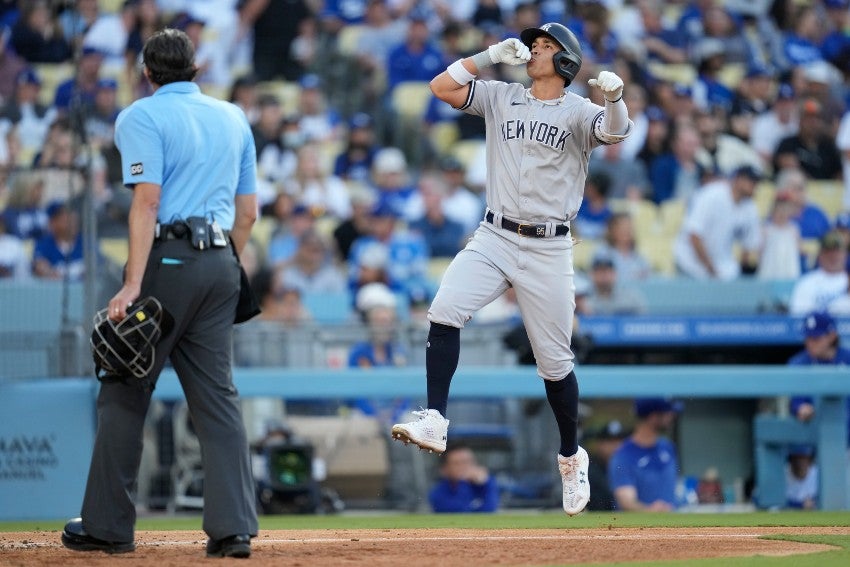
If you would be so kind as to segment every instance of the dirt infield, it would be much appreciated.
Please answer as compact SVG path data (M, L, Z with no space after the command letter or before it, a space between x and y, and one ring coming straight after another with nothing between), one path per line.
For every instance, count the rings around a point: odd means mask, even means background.
M829 546L760 539L761 534L829 534L850 535L850 528L697 528L677 529L613 527L609 529L483 530L460 529L283 530L262 532L253 543L252 565L319 566L331 565L380 567L404 565L408 567L468 567L521 565L525 566L606 562L644 561L757 555L774 556L816 552L833 549ZM83 565L182 567L193 562L223 562L204 558L205 536L199 531L137 532L137 549L134 553L112 556L100 553L71 552L61 546L58 532L0 532L0 566Z

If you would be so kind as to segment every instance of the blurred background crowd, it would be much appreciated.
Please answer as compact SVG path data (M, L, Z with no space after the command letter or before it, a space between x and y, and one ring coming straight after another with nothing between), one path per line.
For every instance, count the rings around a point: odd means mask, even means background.
M140 49L152 32L167 26L185 30L197 46L198 82L205 92L241 106L252 125L256 141L262 215L245 263L268 302L266 317L293 322L310 315L297 299L306 293L351 293L367 284L381 282L411 306L427 304L441 271L481 220L484 209L483 123L433 98L426 83L454 60L549 20L566 23L581 40L585 65L570 90L591 97L587 79L608 68L626 79L625 95L635 130L625 143L594 150L583 205L572 225L579 280L579 310L589 313L640 313L641 298L613 292L631 282L659 276L729 280L738 278L797 279L820 269L833 290L797 308L800 313L847 304L846 252L850 231L850 114L846 114L850 66L850 10L847 0L707 0L668 2L657 0L465 0L450 3L439 0L3 0L0 4L0 210L0 276L11 278L82 278L84 270L80 214L93 211L102 260L123 261L129 193L121 184L120 158L113 142L114 122L120 110L151 91L140 73ZM527 82L523 67L498 66L485 70L480 78ZM512 300L507 295L490 315L511 314Z
M638 284L661 279L700 283L679 314L706 314L722 304L739 305L741 298L727 296L705 308L706 284L747 280L788 282L789 295L777 305L750 305L747 312L850 314L848 247L850 243L850 0L29 0L0 0L0 279L17 280L101 281L117 274L126 257L127 215L131 193L122 186L120 159L112 138L119 111L152 91L141 74L140 51L147 37L166 26L184 30L195 44L201 90L241 106L252 126L257 152L261 215L242 259L262 303L263 315L237 330L237 365L396 366L421 363L425 312L442 272L484 216L484 123L433 98L427 83L450 63L530 27L557 20L573 30L582 44L584 65L569 90L595 98L586 81L606 68L621 76L634 131L625 142L593 151L583 205L572 223L578 315L627 315L653 313ZM534 364L511 290L475 315L475 323L510 323L504 343L516 353L509 361ZM411 400L347 400L344 405L391 422L410 408ZM463 339L478 344L473 364L505 363L501 342L471 326ZM524 67L491 66L479 78L527 82ZM308 415L337 412L337 402L289 402L286 408ZM399 321L412 323L415 340L398 340ZM327 321L350 323L355 329L326 330ZM578 332L573 345L580 361L586 345ZM837 338L817 327L806 339Z

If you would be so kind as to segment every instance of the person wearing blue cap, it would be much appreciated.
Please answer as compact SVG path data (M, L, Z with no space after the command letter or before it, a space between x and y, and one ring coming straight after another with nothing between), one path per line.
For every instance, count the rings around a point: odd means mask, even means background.
M33 275L40 278L51 279L61 279L66 278L70 281L79 281L83 278L85 269L82 234L79 229L79 216L65 201L53 201L47 207L46 212L48 219L47 233L36 241L33 253Z
M802 321L804 340L804 349L793 356L788 362L788 366L831 365L850 366L850 350L841 346L835 319L828 313L824 311L816 311L806 314ZM790 413L800 421L807 422L813 418L816 412L813 398L808 396L795 396L790 399L789 404ZM848 412L848 442L850 442L850 396L847 400Z
M92 47L84 47L77 63L75 76L62 82L57 86L54 96L53 106L62 114L67 114L73 102L75 109L87 112L93 105L104 57L102 52Z
M793 356L788 362L788 366L832 365L850 367L850 350L841 346L836 320L828 313L823 311L815 311L807 314L802 320L802 329L804 337L804 349ZM789 399L789 411L799 422L810 423L817 415L817 406L814 397L797 395ZM806 476L799 470L792 479L789 472L787 487L801 489L811 485L812 481L806 482ZM850 448L850 396L845 401L847 420L847 443ZM795 507L807 507L805 498L800 498L799 493L793 501L789 500L788 505ZM848 468L848 485L850 488L850 468ZM850 452L848 452L848 464L850 464ZM817 488L817 479L813 482Z
M799 126L799 115L796 103L796 93L792 85L787 83L780 83L777 87L769 110L753 118L750 130L749 144L759 155L764 166L770 165L774 153L781 140L796 133Z
M677 452L673 443L664 436L671 428L677 415L682 409L681 403L663 398L639 398L634 401L634 411L637 419L633 432L613 454L608 466L609 483L614 496L617 509L625 511L673 511L679 503L675 493L679 474Z
M319 76L315 74L305 74L299 81L298 111L300 115L299 128L308 141L321 143L341 141L345 129L345 125L339 113L329 102L323 88L323 84Z
M752 269L757 265L761 239L761 219L757 208L752 198L761 175L754 167L746 165L739 167L727 180L719 180L700 189L691 201L684 221L674 244L674 258L677 268L683 275L696 279L732 280L740 276L742 272ZM742 248L740 259L735 255L734 246L737 242Z
M350 118L348 126L347 142L341 153L336 156L334 164L334 174L348 181L369 182L374 158L380 148L375 139L375 134L372 117L364 112L357 112Z

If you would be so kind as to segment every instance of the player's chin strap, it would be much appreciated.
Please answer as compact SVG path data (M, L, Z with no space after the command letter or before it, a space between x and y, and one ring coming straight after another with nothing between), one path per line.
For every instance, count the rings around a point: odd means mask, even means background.
M605 100L605 108L600 119L596 120L594 124L594 134L601 143L605 144L615 144L625 139L631 132L634 126L628 115L628 111L626 105L621 98L613 102Z

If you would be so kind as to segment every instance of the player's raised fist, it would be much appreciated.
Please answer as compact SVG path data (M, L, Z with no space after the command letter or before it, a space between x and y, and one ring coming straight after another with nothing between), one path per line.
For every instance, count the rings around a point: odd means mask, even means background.
M620 99L622 95L624 84L622 79L614 73L609 71L601 71L596 79L590 79L588 82L589 85L598 87L602 92L604 97L609 101L614 102Z
M519 65L528 62L531 57L530 51L526 45L521 42L518 38L509 38L497 44L492 45L488 47L488 53L493 64L504 63L511 65Z

